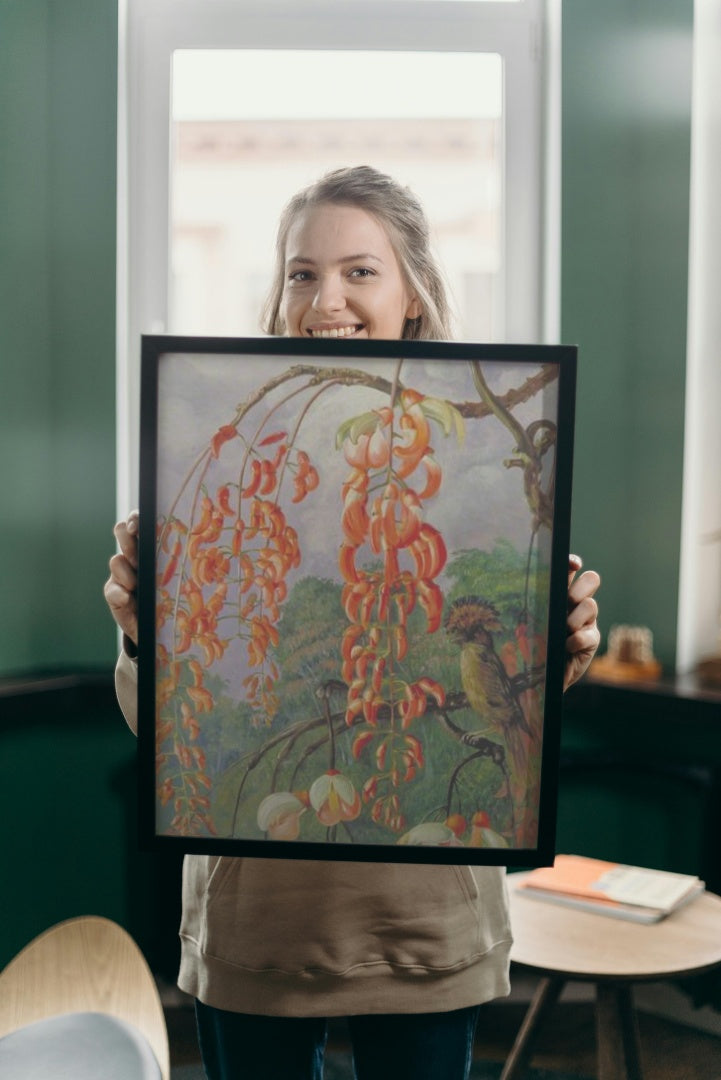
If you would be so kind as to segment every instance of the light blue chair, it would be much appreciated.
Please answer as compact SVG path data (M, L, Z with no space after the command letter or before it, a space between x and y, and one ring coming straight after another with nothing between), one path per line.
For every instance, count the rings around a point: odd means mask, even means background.
M155 981L140 950L126 931L110 920L94 916L84 916L57 924L29 943L0 974L0 1077L16 1080L170 1080L167 1028Z

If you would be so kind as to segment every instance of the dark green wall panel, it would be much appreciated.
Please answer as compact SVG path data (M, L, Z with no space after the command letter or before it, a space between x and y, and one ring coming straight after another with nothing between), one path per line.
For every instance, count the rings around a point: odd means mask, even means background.
M653 629L657 656L671 669L675 658L682 473L688 240L692 0L611 0L601 5L585 0L569 0L563 6L563 62L562 339L579 345L579 377L572 544L602 576L602 630L618 622L646 624Z
M2 456L0 554L3 618L0 622L0 675L33 669L110 664L115 648L115 634L100 592L113 542L114 499L115 203L117 43L117 0L66 0L61 4L37 0L0 0L0 144L3 148L0 169L0 329L2 376L0 403L0 452Z

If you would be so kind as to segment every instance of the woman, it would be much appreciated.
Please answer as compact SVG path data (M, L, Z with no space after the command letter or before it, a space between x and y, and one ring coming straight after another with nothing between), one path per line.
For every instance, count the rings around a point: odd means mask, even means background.
M180 987L196 998L200 1047L209 1080L320 1078L328 1016L348 1016L357 1078L364 1080L461 1080L468 1075L479 1004L508 993L510 934L503 868L316 862L187 856L184 865ZM408 190L369 167L337 170L297 195L284 211L279 228L275 279L267 307L265 328L269 333L303 337L447 339L450 335L448 307L441 276L430 254L427 223L421 206ZM126 642L117 671L118 696L128 721L135 724L137 617L135 602L138 518L133 514L114 529L122 553L113 557L105 595ZM569 606L565 687L581 677L599 644L594 595L600 580L592 571L576 577L582 563L574 556L569 566Z

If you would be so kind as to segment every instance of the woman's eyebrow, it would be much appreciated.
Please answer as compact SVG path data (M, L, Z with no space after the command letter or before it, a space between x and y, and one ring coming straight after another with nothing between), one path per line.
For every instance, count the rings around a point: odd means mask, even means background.
M358 253L341 258L339 261L343 263L370 260L382 263L383 261L380 257L371 253Z
M383 260L378 256L371 253L359 253L342 257L338 261L341 263L346 263L371 260L383 264ZM315 260L299 255L287 257L287 265L293 264L297 264L315 266L316 264Z

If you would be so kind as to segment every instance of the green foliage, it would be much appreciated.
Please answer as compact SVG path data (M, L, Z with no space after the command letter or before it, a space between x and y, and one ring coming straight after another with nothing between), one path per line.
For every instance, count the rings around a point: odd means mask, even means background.
M492 551L468 550L457 552L450 558L445 573L454 581L446 597L447 603L464 596L477 595L493 603L498 610L504 625L509 631L523 619L526 600L527 553L519 553L507 539L500 539ZM528 597L528 605L531 611L538 610L537 598L547 595L549 584L549 569L540 565L535 547L531 557L531 585L534 590Z
M280 641L273 655L282 674L276 688L282 703L278 719L283 723L290 723L312 710L312 715L318 711L317 691L321 685L340 676L339 645L347 624L341 601L342 587L328 578L306 577L298 581L292 589L285 603L279 628Z

